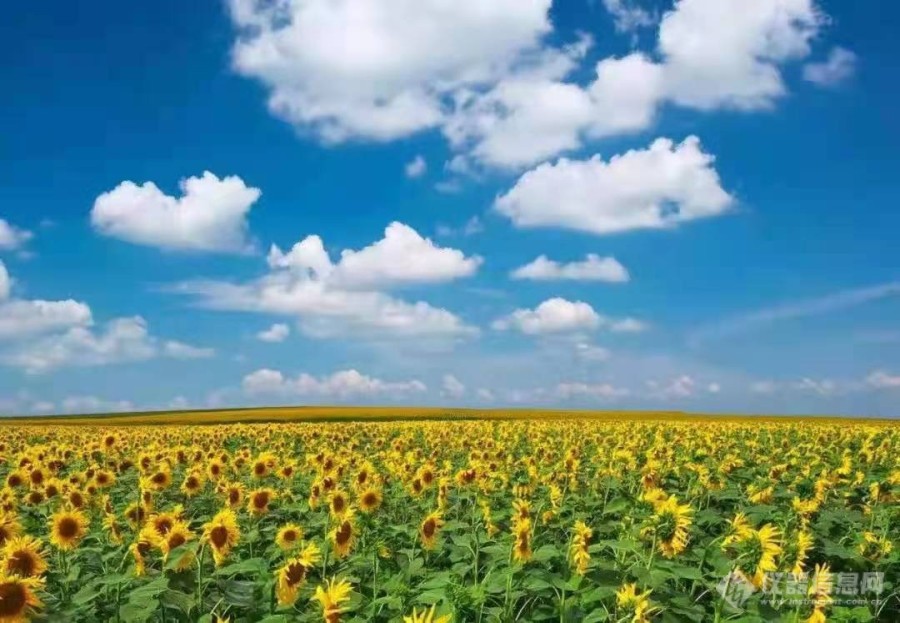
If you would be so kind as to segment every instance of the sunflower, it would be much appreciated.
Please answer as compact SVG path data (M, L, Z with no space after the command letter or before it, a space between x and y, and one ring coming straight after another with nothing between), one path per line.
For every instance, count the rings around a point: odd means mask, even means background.
M419 526L419 538L422 542L422 547L428 550L433 550L437 545L438 538L444 525L444 521L441 516L441 511L437 510L428 514Z
M403 623L448 623L452 620L451 615L447 615L435 616L436 605L432 605L430 609L424 610L420 613L414 608L411 616L403 616Z
M147 526L151 529L154 536L160 538L164 538L172 529L175 524L181 520L184 510L182 506L178 505L172 511L154 513L147 519Z
M349 601L352 588L351 584L345 580L338 581L334 578L330 580L326 580L325 584L317 587L314 595L314 599L319 602L322 608L323 619L327 623L339 623L342 615L347 609L342 605Z
M146 483L149 488L155 491L162 491L168 488L172 482L172 477L170 469L167 464L162 464L159 469L154 472L150 477L146 479Z
M826 621L825 611L831 604L833 600L831 596L833 589L833 581L829 566L825 565L816 565L814 573L810 580L807 592L807 596L811 601L814 607L813 613L806 621L813 622Z
M247 507L249 512L254 515L263 515L269 512L269 506L276 496L275 492L270 488L263 488L252 491L248 496L248 503Z
M811 534L805 530L800 530L786 549L784 559L784 566L791 566L790 572L795 575L799 575L803 573L805 568L805 562L808 552L813 545L814 541Z
M889 555L893 548L892 541L885 536L879 536L870 531L865 531L862 536L858 549L859 553L864 557L872 561L876 561L883 557Z
M383 497L381 490L377 487L368 487L359 494L358 502L360 510L366 513L374 512L382 503Z
M279 605L293 605L296 601L299 589L305 582L311 569L320 561L321 555L318 548L315 544L311 543L305 547L300 555L286 562L276 573L276 593Z
M221 566L239 540L240 533L234 511L229 508L225 508L217 513L212 520L204 525L204 539L211 547L216 565Z
M182 521L177 521L171 528L164 538L158 542L158 546L163 553L163 559L166 560L171 552L177 548L184 545L194 538L193 534L186 523ZM182 571L193 565L195 558L192 553L187 553L180 557L175 567L175 571Z
M738 512L728 524L728 530L722 542L722 548L724 549L734 543L747 537L753 529L744 513Z
M146 556L150 553L152 546L150 542L143 536L139 535L138 540L129 546L129 551L133 556L135 567L135 577L142 577L146 572Z
M42 550L42 544L39 540L29 536L22 536L7 541L2 548L2 566L0 572L9 575L16 575L23 578L39 577L46 571L47 567Z
M512 553L514 560L523 564L531 560L531 519L521 519L513 525L513 536L515 536L515 540Z
M329 506L329 511L333 519L338 520L342 518L349 508L349 503L347 495L342 490L335 490L331 495Z
M0 623L25 623L30 619L31 611L42 606L41 602L34 593L43 587L43 580L35 578L24 578L0 572Z
M124 516L129 525L134 529L138 529L141 525L146 517L146 509L142 504L135 502L127 506L124 512Z
M224 488L224 493L228 506L233 509L239 508L243 503L245 495L245 489L243 484L239 483L233 483Z
M667 558L673 558L686 549L691 522L692 509L688 504L680 505L676 497L671 496L659 505L654 513L655 529L655 535L657 539L658 547L663 556Z
M570 549L570 558L573 569L578 576L585 576L590 559L589 547L593 534L593 530L582 521L578 520L574 527L574 535Z
M106 470L97 470L94 475L94 482L98 488L109 488L115 484L116 478L114 474Z
M5 545L3 544L19 535L22 531L22 527L15 515L11 513L0 512L0 546Z
M52 516L50 521L51 533L51 542L60 549L65 550L70 550L75 548L87 533L88 521L84 514L77 510L60 510Z
M649 599L650 591L639 593L634 583L629 583L620 587L616 594L616 605L620 609L631 615L630 623L648 623L652 614L658 610Z
M780 544L780 533L777 527L770 524L765 524L758 530L750 530L737 544L737 549L739 553L739 559L743 561L740 566L741 572L745 574L756 588L761 588L766 578L766 574L777 570L776 559L782 552L782 548Z
M203 479L200 473L196 472L190 472L185 478L180 488L181 492L187 497L189 498L199 493L203 486Z
M217 459L211 459L207 465L206 470L207 477L211 480L216 481L223 476L225 469L224 463Z
M275 541L279 548L285 551L291 550L299 545L304 533L302 528L296 524L290 523L280 528L276 536Z
M356 541L356 528L354 518L354 512L352 506L343 518L329 534L336 556L340 559L345 558L351 551Z
M104 516L103 523L104 529L108 532L110 542L117 545L122 544L123 538L120 526L115 515L111 513L107 513Z

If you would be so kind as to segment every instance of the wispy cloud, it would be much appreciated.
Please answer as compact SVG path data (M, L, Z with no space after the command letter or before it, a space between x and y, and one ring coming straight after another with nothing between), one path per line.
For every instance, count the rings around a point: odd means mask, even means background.
M900 280L872 286L839 291L822 297L785 303L739 315L708 326L702 327L692 332L688 337L688 345L697 346L712 339L718 339L748 332L785 320L790 320L827 314L886 298L900 295Z

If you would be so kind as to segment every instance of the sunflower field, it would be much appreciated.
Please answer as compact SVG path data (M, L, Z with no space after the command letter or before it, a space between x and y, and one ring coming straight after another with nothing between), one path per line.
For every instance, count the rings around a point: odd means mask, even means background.
M617 419L554 419L136 425L2 424L0 435L0 623L24 621L207 622L406 622L419 623L537 621L581 622L718 621L900 621L897 582L900 569L900 433L892 423L832 420L699 419L695 421L623 418Z

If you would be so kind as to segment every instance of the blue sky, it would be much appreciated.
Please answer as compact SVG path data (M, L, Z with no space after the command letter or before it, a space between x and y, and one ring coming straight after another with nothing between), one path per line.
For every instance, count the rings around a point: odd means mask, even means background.
M899 7L844 2L708 0L547 0L335 2L299 0L180 3L52 3L39 13L13 6L2 26L0 157L0 412L17 413L292 403L439 404L900 415L900 251L897 246L899 181L896 172Z

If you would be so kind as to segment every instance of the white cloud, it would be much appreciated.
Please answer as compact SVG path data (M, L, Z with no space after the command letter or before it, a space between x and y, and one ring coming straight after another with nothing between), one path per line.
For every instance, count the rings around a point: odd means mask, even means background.
M398 397L424 393L428 388L420 381L416 380L389 382L362 374L353 369L336 372L328 376L318 377L303 373L292 379L284 376L280 371L269 369L260 369L244 377L242 385L245 392L251 395L267 395L332 398L342 400L361 397L385 396Z
M445 225L438 225L436 229L436 234L441 237L451 237L459 235L466 237L478 234L484 232L484 226L478 215L470 217L459 229Z
M603 235L636 229L672 227L683 222L720 215L726 212L735 200L721 187L718 174L712 166L714 157L701 151L699 140L692 135L676 146L670 139L657 139L647 150L631 150L606 162L597 156L585 161L561 159L555 164L546 163L522 175L512 189L495 201L495 208L519 227L561 227Z
M160 355L175 358L191 358L212 356L211 349L202 349L178 342L168 341L160 347L156 338L150 335L146 321L139 316L118 318L109 321L101 331L95 331L86 326L75 326L62 333L55 333L17 344L15 348L0 355L0 361L5 365L22 369L31 374L45 373L61 367L93 367L125 362L143 361Z
M689 375L682 375L668 381L662 382L654 380L647 381L646 384L652 396L665 399L689 398L695 394L697 383L694 378Z
M824 18L812 0L680 0L673 9L664 15L659 30L659 47L665 69L665 88L669 98L676 103L703 110L726 108L749 110L771 107L776 99L784 95L786 91L778 64L808 56L810 40L818 33Z
M829 87L837 86L852 77L855 72L857 63L857 56L851 51L836 45L831 51L827 59L823 62L806 63L803 68L803 75L804 79L820 86Z
M712 382L707 385L707 391L712 394L716 394L720 393L721 389L721 385L718 383Z
M290 329L288 325L284 323L274 323L267 329L257 333L257 338L262 341L272 343L277 343L282 342L290 335Z
M591 40L586 34L570 45L556 47L548 42L559 38L550 21L551 0L463 0L450 6L441 0L388 0L376 3L359 0L283 0L274 4L249 0L230 0L231 18L240 33L233 49L233 66L240 74L260 80L269 90L269 109L276 115L330 143L356 139L387 141L440 127L454 150L476 163L503 168L523 167L583 146L585 140L648 129L660 107L667 102L701 110L726 109L751 110L768 108L787 91L781 73L782 65L809 56L809 43L827 20L812 0L680 0L661 18L654 61L646 52L602 59L596 66L596 76L583 84L578 81ZM631 0L603 0L619 32L655 25L657 17Z
M576 355L582 360L592 362L606 361L610 358L611 354L608 349L584 342L580 342L575 344Z
M0 251L12 251L21 249L27 242L33 238L33 234L29 231L23 230L15 227L4 219L0 218Z
M535 309L517 309L509 315L495 321L492 326L495 330L503 330L514 329L526 334L533 335L568 332L589 331L597 329L603 321L600 315L587 303L580 301L570 301L559 297L546 300L538 305Z
M338 263L333 265L318 236L310 236L298 243L286 254L274 245L269 255L269 263L272 268L286 268L296 272L305 272L325 280L337 287L355 290L376 289L413 284L439 283L472 276L483 261L479 256L466 257L464 253L456 249L436 246L430 239L424 238L408 225L393 221L384 231L384 238L358 251L344 250Z
M632 32L640 28L654 25L656 21L652 15L646 10L640 7L632 0L603 0L604 7L613 17L616 30L620 32Z
M68 328L89 325L93 322L90 308L84 303L72 300L54 301L12 299L11 287L14 282L4 264L0 261L0 341L17 340Z
M561 264L542 255L531 262L512 271L511 275L512 279L598 281L613 283L623 283L629 281L630 277L626 268L613 257L605 257L601 258L595 254L588 254L583 261Z
M817 380L806 377L791 383L791 389L803 392L809 392L825 396L835 393L838 389L837 383L829 379Z
M616 319L607 317L598 313L587 303L580 301L571 301L558 297L545 300L533 309L517 309L510 314L494 321L491 326L496 330L516 330L529 335L559 334L589 332L602 327L614 332L634 332L646 329L646 324L632 318Z
M423 176L427 171L427 163L422 155L417 155L413 160L406 164L404 170L406 177L413 179Z
M441 395L448 398L457 399L462 397L466 392L466 386L454 376L450 374L444 374L442 381Z
M613 321L612 321L609 328L613 333L638 333L646 331L649 327L649 325L643 321L629 317Z
M176 359L201 359L210 358L215 355L215 349L207 347L200 347L194 346L178 341L171 340L165 342L163 346L163 354L168 357Z
M871 387L877 389L889 389L900 388L900 375L892 375L883 370L875 370L866 379L866 383Z
M555 390L556 396L564 400L581 397L585 397L602 400L610 400L627 396L631 393L627 388L617 387L608 383L590 384L578 382L568 383L559 383Z
M7 300L10 296L12 287L12 280L4 263L0 260L0 302Z
M238 176L230 176L220 179L206 170L201 177L190 177L180 182L181 197L168 196L151 181L140 186L130 181L125 181L97 198L91 212L91 224L101 234L137 244L172 250L242 253L248 252L253 246L248 237L247 215L261 194L260 189L249 187Z
M352 0L336 3L329 0L286 0L276 3L262 3L251 0L230 0L231 18L240 33L233 49L233 65L240 74L260 80L270 90L269 107L275 114L304 129L310 129L328 142L351 139L390 140L441 124L445 99L460 88L488 83L503 74L525 52L536 48L541 37L551 31L548 14L551 0L496 0L487 4L479 0L462 0L449 4L441 0L391 0L375 3L364 0Z
M385 230L385 238L359 251L344 251L339 262L333 264L319 236L308 236L286 253L273 246L268 258L270 272L257 280L241 284L212 281L195 281L176 285L175 292L198 296L203 306L214 309L256 312L298 317L303 332L316 337L344 336L348 333L363 334L379 339L392 336L437 337L469 336L478 332L449 311L421 302L410 303L393 297L382 290L386 287L443 282L473 274L480 263L480 258L468 258L458 250L438 247L405 225L395 222Z

